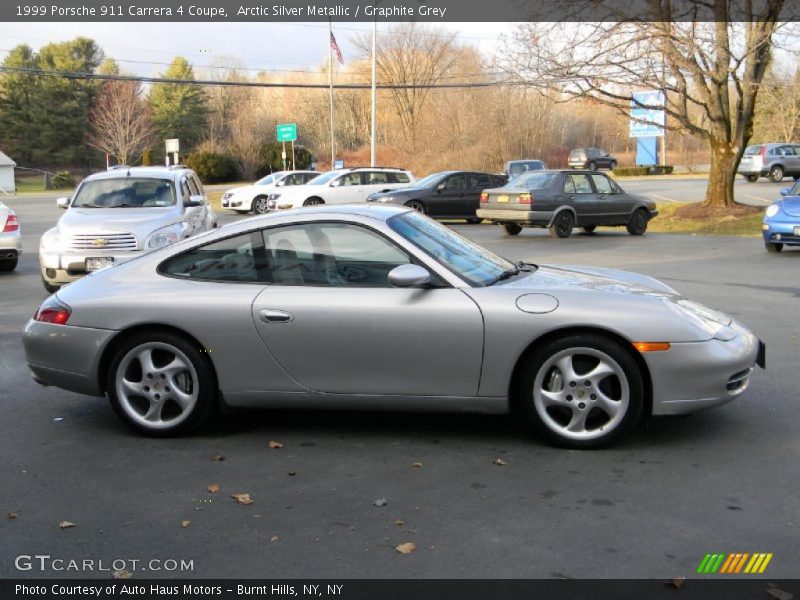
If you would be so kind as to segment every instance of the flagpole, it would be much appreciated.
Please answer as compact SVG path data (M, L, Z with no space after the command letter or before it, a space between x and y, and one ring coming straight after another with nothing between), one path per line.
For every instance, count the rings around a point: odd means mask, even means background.
M331 154L331 169L334 169L335 155L334 124L334 111L333 88L333 39L331 19L329 17L329 38L328 42L329 56L329 94L330 116L330 132Z
M370 166L375 167L377 159L376 153L377 135L377 109L376 68L376 54L377 22L377 15L373 22L372 40L371 73L371 143Z

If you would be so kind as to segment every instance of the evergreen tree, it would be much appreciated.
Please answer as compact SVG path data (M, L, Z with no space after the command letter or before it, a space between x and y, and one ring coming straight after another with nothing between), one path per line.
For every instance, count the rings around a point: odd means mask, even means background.
M161 146L164 140L175 138L180 140L181 155L186 155L202 140L207 118L207 99L204 90L196 85L184 85L176 83L155 84L152 88L149 99L152 112L152 117ZM165 78L191 81L195 79L193 68L187 60L181 57L176 57L162 76Z

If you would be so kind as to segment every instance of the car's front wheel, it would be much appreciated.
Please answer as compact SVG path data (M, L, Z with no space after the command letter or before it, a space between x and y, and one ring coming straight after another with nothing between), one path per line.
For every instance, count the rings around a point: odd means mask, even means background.
M522 226L516 223L506 223L502 225L504 226L505 232L509 235L515 236L519 234L522 230Z
M316 197L305 200L303 206L312 206L324 204L324 202L321 198L317 198Z
M422 214L426 214L426 210L424 205L420 202L416 200L411 200L404 205Z
M212 364L196 345L181 336L171 333L144 332L133 336L122 344L112 359L108 375L107 388L113 408L126 424L144 434L161 437L189 432L206 421L218 403L217 381Z
M617 162L612 160L609 164L609 168L612 172L617 166Z
M265 214L269 212L268 202L268 198L265 196L257 196L253 201L253 211L257 214Z
M644 209L640 208L635 211L631 217L626 227L629 234L637 236L645 233L648 225L648 214Z
M561 238L566 238L570 236L575 225L575 221L572 213L568 210L564 210L556 215L549 229L551 236Z
M644 385L642 375L631 353L617 341L595 334L575 334L549 341L527 359L520 379L518 393L527 422L537 434L555 445L572 448L595 448L614 442L630 431L642 414L644 402Z
M782 251L784 244L782 243L777 243L765 242L765 247L768 253L778 253Z

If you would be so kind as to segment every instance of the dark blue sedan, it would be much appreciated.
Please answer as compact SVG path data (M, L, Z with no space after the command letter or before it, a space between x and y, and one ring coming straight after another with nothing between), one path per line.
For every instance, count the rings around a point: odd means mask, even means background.
M784 245L793 246L800 246L800 180L790 188L785 188L781 190L782 199L775 202L766 209L762 227L762 232L767 252L774 253L781 252Z

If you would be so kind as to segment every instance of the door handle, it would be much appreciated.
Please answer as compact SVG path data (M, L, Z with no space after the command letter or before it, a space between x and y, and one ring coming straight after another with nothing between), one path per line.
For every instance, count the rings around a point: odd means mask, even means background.
M294 319L291 314L284 311L273 309L266 309L259 311L259 319L266 323L283 323L290 322Z

